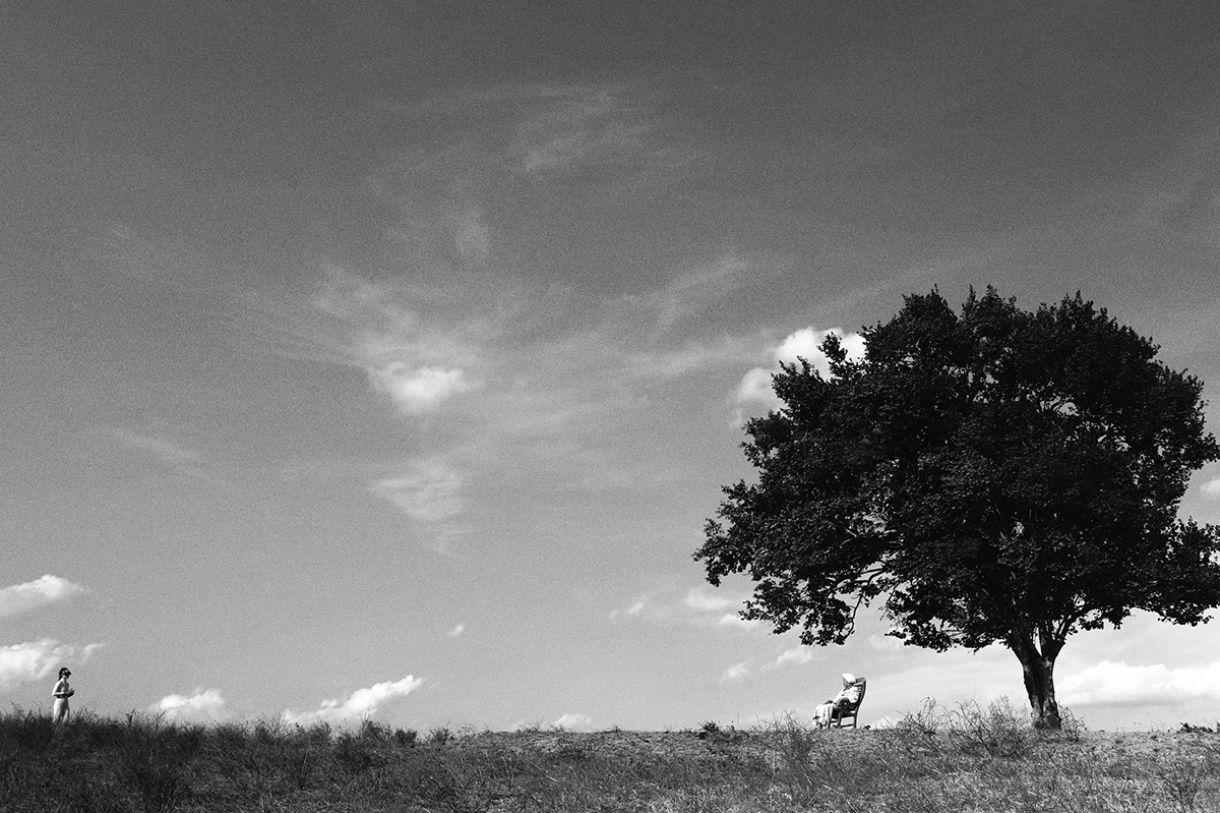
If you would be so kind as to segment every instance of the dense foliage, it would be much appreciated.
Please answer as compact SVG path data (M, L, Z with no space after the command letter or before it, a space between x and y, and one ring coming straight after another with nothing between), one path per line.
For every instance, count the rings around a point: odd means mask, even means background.
M1003 643L1020 659L1036 724L1058 727L1053 665L1069 634L1117 624L1138 608L1174 623L1197 624L1220 602L1220 529L1178 519L1178 506L1192 472L1220 456L1215 438L1205 431L1200 381L1155 359L1159 348L1079 296L1028 313L990 289L981 297L972 292L957 315L937 292L909 297L894 319L864 330L865 356L852 360L833 334L822 345L831 373L824 377L807 362L784 366L773 382L783 408L748 423L745 453L760 474L757 483L732 485L696 556L714 585L727 574L748 573L756 585L744 615L772 622L778 632L799 626L804 643L841 642L852 632L858 608L877 601L905 643L937 650Z

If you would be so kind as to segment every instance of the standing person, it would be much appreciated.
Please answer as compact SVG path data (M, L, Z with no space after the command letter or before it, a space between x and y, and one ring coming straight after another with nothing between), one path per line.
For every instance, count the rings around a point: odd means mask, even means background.
M835 697L816 707L814 713L814 725L820 728L828 728L831 722L836 709L850 708L860 701L861 688L856 682L856 677L849 672L842 675L843 688Z
M54 701L52 711L52 719L55 724L63 724L69 722L71 713L68 699L75 693L69 686L68 678L71 674L70 670L66 667L59 669L58 680L53 690Z

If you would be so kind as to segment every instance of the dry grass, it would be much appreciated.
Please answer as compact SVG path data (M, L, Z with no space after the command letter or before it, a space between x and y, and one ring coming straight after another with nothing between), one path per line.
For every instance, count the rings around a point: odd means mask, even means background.
M943 712L930 704L890 731L815 731L789 718L748 732L707 723L698 731L651 733L617 731L585 734L538 730L512 733L435 730L424 736L371 723L349 732L261 723L210 727L173 725L134 716L124 721L84 717L57 731L45 716L15 711L0 718L0 812L115 813L166 811L334 811L338 813L450 811L642 811L672 813L770 811L1031 811L1208 811L1220 808L1220 734L1203 729L1137 734L1092 734L1073 724L1057 735L1035 732L1005 704Z

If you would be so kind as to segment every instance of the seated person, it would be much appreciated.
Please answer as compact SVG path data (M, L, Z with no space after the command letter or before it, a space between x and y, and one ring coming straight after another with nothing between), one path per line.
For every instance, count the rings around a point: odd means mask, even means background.
M817 728L828 728L837 711L852 709L861 699L861 687L857 684L855 676L850 673L842 674L843 689L835 697L816 707L814 713L814 723Z

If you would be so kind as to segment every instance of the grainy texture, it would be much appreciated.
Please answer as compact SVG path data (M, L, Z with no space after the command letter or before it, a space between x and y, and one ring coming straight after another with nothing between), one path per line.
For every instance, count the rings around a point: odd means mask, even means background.
M172 725L134 718L124 721L85 718L57 731L44 716L14 712L0 719L0 813L127 813L131 811L290 811L343 813L461 811L774 811L1073 811L1215 810L1220 807L1220 735L1205 729L1155 733L1090 733L1075 727L1054 736L1036 732L1004 709L966 709L952 716L914 715L893 731L815 731L790 719L748 732L706 723L699 731L573 733L558 731L485 732L434 730L423 736L370 723L351 733L264 723L207 727Z

